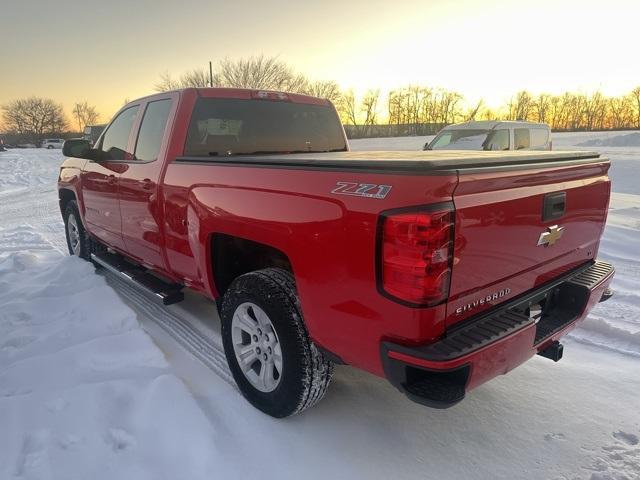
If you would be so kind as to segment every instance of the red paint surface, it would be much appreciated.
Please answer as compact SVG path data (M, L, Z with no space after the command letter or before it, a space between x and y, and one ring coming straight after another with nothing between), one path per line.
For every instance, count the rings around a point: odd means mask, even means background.
M538 345L534 346L535 332L535 325L531 324L498 341L494 342L467 355L445 362L431 361L413 357L404 353L392 351L387 352L389 357L402 362L435 371L442 371L451 370L466 365L470 365L470 375L466 387L467 392L499 375L507 373L523 363L534 355L562 337L581 323L586 317L589 311L597 304L612 281L613 275L605 279L592 290L584 310L576 320Z

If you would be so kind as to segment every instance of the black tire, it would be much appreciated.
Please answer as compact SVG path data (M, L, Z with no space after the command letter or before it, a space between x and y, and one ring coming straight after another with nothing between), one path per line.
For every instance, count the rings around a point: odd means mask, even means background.
M68 249L71 256L76 255L81 258L88 261L90 260L91 246L91 240L86 231L82 223L76 200L70 200L65 208L64 217L65 231ZM75 218L79 235L80 235L79 250L78 252L74 252L71 241L69 229L69 224L71 215Z
M322 399L329 385L333 372L333 365L311 341L305 327L293 276L285 270L277 268L268 268L240 276L233 281L223 298L221 312L223 345L230 369L241 392L251 404L265 413L277 418L285 417L299 413L315 404ZM283 371L276 389L265 393L255 388L246 378L239 365L234 351L231 328L233 316L238 306L249 301L258 306L267 314L273 325L282 350Z

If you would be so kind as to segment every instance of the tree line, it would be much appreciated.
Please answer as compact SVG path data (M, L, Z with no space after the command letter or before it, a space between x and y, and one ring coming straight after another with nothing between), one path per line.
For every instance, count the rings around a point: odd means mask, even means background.
M591 94L567 92L559 95L543 93L536 96L526 91L519 91L504 105L498 108L491 108L482 101L470 105L460 92L429 86L411 85L393 90L383 97L379 89L370 89L358 98L352 90L341 90L335 81L328 80L314 81L298 73L287 64L276 57L266 57L262 55L237 60L225 59L217 63L213 76L206 68L189 70L175 79L166 72L155 85L156 92L188 87L205 87L209 86L281 90L327 98L334 103L343 123L348 126L358 126L365 133L374 126L386 125L405 128L394 130L408 134L418 134L426 130L420 126L430 125L439 126L471 120L524 120L548 123L555 131L578 130L596 130L640 128L640 86L625 95L608 97L597 91Z
M217 63L213 72L205 68L194 68L174 78L169 72L163 73L153 87L160 92L189 87L224 87L287 91L326 98L333 102L350 136L397 135L421 135L433 133L444 125L471 120L525 120L548 123L554 131L596 130L640 128L640 86L625 95L609 97L598 91L590 94L568 92L557 95L543 93L535 95L523 90L517 93L504 105L492 109L481 100L473 105L467 102L461 93L441 88L419 85L411 85L395 89L382 96L380 89L369 89L358 97L352 89L342 90L334 80L313 80L295 71L290 65L276 57L259 55L240 59L225 58ZM61 105L50 99L32 97L9 102L1 107L4 130L38 141L45 137L77 129L81 133L85 126L96 123L100 114L87 101L75 102L71 114L73 121L69 122Z
M627 94L620 96L608 97L599 92L588 94L565 93L560 95L541 94L534 96L526 91L519 92L511 99L506 107L506 118L510 120L520 119L548 123L553 130L559 131L623 129L632 128L640 128L640 85Z
M62 105L51 99L36 97L31 97L23 99L18 99L1 106L4 134L16 143L40 143L44 138L52 136L68 136L68 133L81 133L87 125L95 124L99 120L99 115L95 108L86 101L80 101L75 103L72 110L73 125L69 122Z

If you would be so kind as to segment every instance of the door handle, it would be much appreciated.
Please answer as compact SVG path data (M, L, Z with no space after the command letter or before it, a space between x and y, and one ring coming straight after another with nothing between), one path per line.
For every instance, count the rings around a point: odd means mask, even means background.
M557 219L563 217L566 212L566 192L556 192L545 195L543 203L542 221L544 222Z
M107 178L107 183L111 185L116 184L117 179L115 175L109 175Z
M145 190L149 190L153 189L154 185L154 184L150 179L146 178L142 180L142 188Z

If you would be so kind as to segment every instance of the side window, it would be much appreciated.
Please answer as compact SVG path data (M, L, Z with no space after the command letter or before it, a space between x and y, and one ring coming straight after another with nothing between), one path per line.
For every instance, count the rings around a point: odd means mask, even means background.
M147 105L137 139L135 150L135 159L142 161L153 161L157 159L159 153L168 119L169 113L171 106L171 99L167 99L151 102Z
M530 148L530 130L527 128L514 128L514 142L515 150L526 149Z
M130 158L131 154L127 151L129 136L138 111L139 106L133 106L121 112L113 121L105 132L99 149L103 152L105 160L122 160Z
M448 132L446 132L436 138L434 143L431 146L432 149L436 149L440 147L446 146L450 144L452 139L452 133Z
M532 148L541 148L546 147L549 137L549 133L547 129L543 128L535 128L530 131L531 136L530 143Z
M492 132L488 138L484 146L485 150L499 151L504 150L509 150L510 142L508 129L500 129Z

